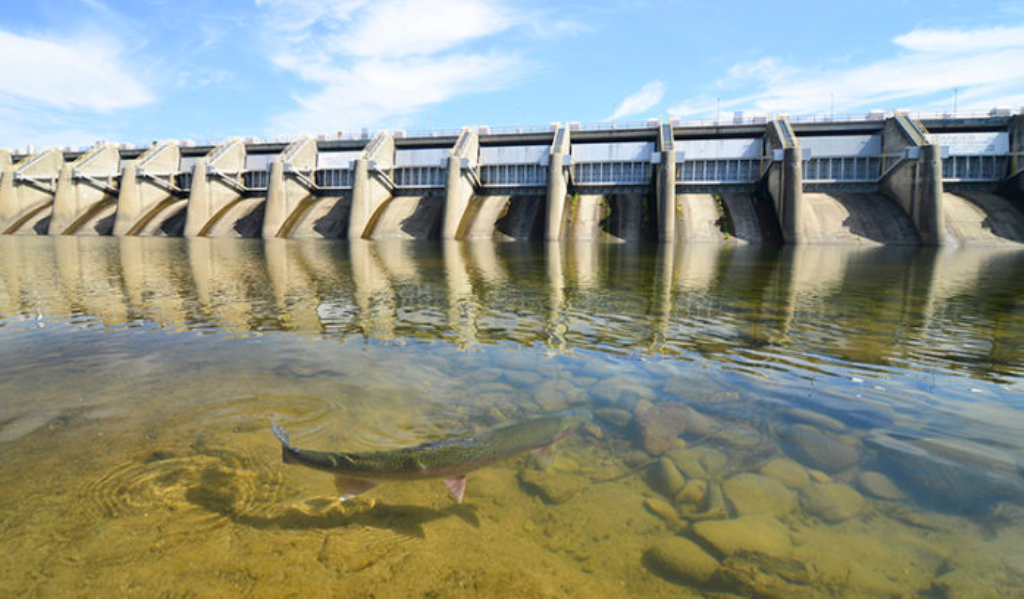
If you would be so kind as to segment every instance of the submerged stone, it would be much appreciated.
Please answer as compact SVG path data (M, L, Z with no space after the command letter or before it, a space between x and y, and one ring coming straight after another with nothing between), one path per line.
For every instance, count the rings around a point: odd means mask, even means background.
M674 498L675 504L698 504L703 500L707 492L708 486L707 481L696 479L692 479L678 492Z
M633 417L631 413L625 410L610 408L602 408L594 411L595 415L602 420L617 427L624 428L630 425Z
M673 497L686 485L686 480L672 461L665 457L661 457L651 470L651 481L655 491L662 493L669 497Z
M796 495L777 480L762 475L750 473L742 473L731 478L724 483L723 488L726 497L737 514L741 516L761 514L777 518L789 513L796 506Z
M811 483L810 477L806 469L799 464L791 460L779 458L775 458L770 461L761 468L761 473L779 481L788 487L798 489L805 487Z
M519 481L523 487L539 496L545 503L554 504L560 504L569 500L585 487L584 483L571 475L559 474L551 474L537 470L527 469L519 474Z
M718 561L699 546L686 538L676 536L659 540L652 545L645 554L645 558L658 573L666 575L670 578L682 582L703 583L709 580L717 571L719 567Z
M801 496L801 506L809 513L827 522L832 523L843 521L855 516L863 509L864 503L863 497L853 489L844 485L834 484L816 484L803 489Z
M884 500L899 501L906 498L905 494L887 477L879 472L869 471L865 471L858 474L857 479L857 483L860 489L873 497Z
M642 445L647 452L653 455L662 455L674 447L674 441L686 430L686 421L685 417L686 407L681 404L671 403L663 403L656 405L642 413L637 414L636 418Z
M846 429L846 425L840 421L829 416L808 410L799 408L794 408L785 410L785 414L791 418L815 425L822 428L830 429L836 431L842 431Z
M693 529L696 534L710 544L723 555L730 556L742 552L759 553L772 557L786 558L792 554L793 548L789 533L785 526L771 517L759 516L747 516L730 520L712 520L700 522L694 525Z
M659 499L649 498L644 500L643 505L647 510L661 519L668 524L671 529L678 531L686 529L688 523L682 520L674 508L666 502Z
M858 448L854 442L831 434L827 434L813 427L805 425L796 425L785 428L782 432L783 445L785 450L797 460L803 463L823 470L827 472L836 472L849 467L856 463L859 458Z

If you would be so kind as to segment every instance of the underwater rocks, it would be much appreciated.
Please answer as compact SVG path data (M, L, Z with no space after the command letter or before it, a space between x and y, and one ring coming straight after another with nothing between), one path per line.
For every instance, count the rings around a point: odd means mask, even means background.
M595 415L600 419L619 428L624 428L628 427L633 417L631 413L625 410L610 408L602 408L594 411Z
M854 465L859 459L858 445L855 440L824 433L818 429L807 425L793 425L782 430L781 437L784 442L782 447L795 459L803 463L823 470L830 473L834 473Z
M844 485L834 484L814 484L804 489L801 493L801 505L805 511L828 523L834 523L846 520L858 514L863 508L865 503L863 497L853 489Z
M787 558L792 554L793 548L789 533L785 526L776 520L765 516L746 516L729 520L712 520L696 523L693 527L694 532L721 554L730 556L741 553L759 553L770 557Z
M893 501L899 501L906 498L905 494L887 477L879 472L869 471L865 471L858 474L856 479L858 486L861 490L874 498Z
M750 473L743 473L730 478L724 483L723 488L726 497L737 514L741 516L756 515L764 515L778 518L787 514L796 506L796 495L780 482L766 476Z
M994 451L954 454L946 447L941 448L945 455L939 455L938 443L900 441L886 435L876 435L869 439L870 444L878 450L882 469L900 481L903 489L913 494L923 503L965 512L980 512L1003 500L1024 504L1024 481L1015 470L1011 460Z
M536 470L528 469L519 473L519 481L526 490L539 496L545 503L557 505L568 501L583 489L585 485L582 481L570 475L562 474L552 474Z
M686 480L680 472L673 461L665 457L661 457L651 470L651 478L652 486L655 490L664 494L668 497L673 497L683 489L686 484Z
M711 579L719 569L719 562L695 543L685 538L676 536L659 540L652 545L645 554L645 559L649 561L654 568L664 573L670 578L683 582L698 583L704 583Z
M688 523L680 518L677 512L671 505L664 501L657 499L648 498L644 500L643 505L648 511L661 519L674 531L680 531L684 530L688 527Z
M811 484L811 478L806 469L798 463L787 459L776 458L771 460L761 468L760 472L765 475L777 480L789 488L798 489L803 488Z
M643 448L652 455L661 455L675 447L677 438L686 430L686 406L676 403L661 403L636 413L636 421Z

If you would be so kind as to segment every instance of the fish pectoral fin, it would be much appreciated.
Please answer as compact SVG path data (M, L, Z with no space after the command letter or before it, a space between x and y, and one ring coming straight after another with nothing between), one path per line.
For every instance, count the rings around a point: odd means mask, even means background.
M376 482L352 477L341 474L335 474L335 485L338 492L340 501L345 501L365 492L377 486Z
M466 475L445 479L444 483L452 497L455 499L456 503L460 503L462 502L466 486Z
M545 467L551 466L554 460L554 454L555 448L554 443L533 449L531 453L537 462L541 465Z

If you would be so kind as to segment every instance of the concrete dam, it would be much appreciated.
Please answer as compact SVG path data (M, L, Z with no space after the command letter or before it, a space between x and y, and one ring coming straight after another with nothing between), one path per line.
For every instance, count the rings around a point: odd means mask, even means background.
M21 153L0 150L0 232L7 235L85 235L296 238L563 240L702 242L725 244L1011 245L1024 244L1024 115L997 110L972 116L869 113L861 117L799 119L738 116L729 121L691 123L651 121L628 125L583 126L576 123L503 131L483 127L419 136L383 131L356 139L303 136L287 143L234 139L212 147L168 140L138 149L103 142L83 151L53 149Z

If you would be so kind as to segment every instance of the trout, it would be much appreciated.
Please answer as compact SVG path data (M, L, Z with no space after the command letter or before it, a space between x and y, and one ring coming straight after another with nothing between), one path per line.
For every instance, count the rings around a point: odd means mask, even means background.
M448 439L426 442L415 446L389 451L355 453L318 451L301 449L292 446L286 431L275 422L270 427L282 445L283 463L302 465L334 474L340 500L345 501L375 487L380 481L443 478L448 490L457 503L462 503L466 485L466 474L495 462L529 450L540 456L549 456L556 443L593 418L587 410L566 410L486 432L474 437Z

